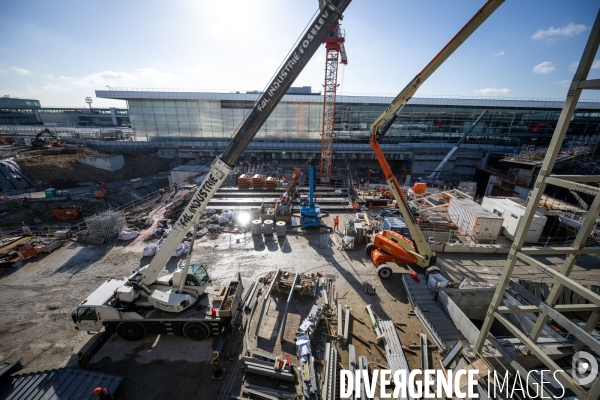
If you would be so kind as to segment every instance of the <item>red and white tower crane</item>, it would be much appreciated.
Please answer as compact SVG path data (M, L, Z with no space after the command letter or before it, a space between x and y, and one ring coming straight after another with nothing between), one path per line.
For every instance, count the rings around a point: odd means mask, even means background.
M320 171L320 179L322 184L329 184L332 168L334 128L337 82L338 66L340 62L347 66L347 57L344 45L345 39L345 32L341 29L339 21L324 40L326 48L325 80L324 87L323 123L322 130L322 145Z

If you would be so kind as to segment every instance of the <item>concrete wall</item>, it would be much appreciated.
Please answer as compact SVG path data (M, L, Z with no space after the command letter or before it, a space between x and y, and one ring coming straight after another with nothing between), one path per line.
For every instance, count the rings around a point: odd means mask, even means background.
M508 253L510 249L509 245L495 244L475 245L455 244L458 239L454 233L450 232L431 231L423 230L423 234L426 239L433 238L434 243L430 243L431 249L439 253L445 252L468 253Z
M444 289L445 294L452 299L453 303L463 312L468 319L477 320L484 320L486 312L491 302L495 289L493 288L479 288L477 289Z
M122 155L105 155L98 154L94 155L82 155L78 157L78 162L87 165L97 168L113 172L123 168L124 164L124 159Z
M453 296L452 298L447 294L445 290L441 290L438 295L437 302L451 319L459 330L473 347L479 334L479 329L470 321L469 317L465 314L463 309L457 306L453 300L458 297ZM488 307L492 298L487 304Z

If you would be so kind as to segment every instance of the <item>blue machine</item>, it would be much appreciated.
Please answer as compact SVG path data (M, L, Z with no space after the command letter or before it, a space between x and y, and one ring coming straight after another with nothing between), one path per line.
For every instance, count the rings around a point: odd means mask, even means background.
M315 227L321 227L320 210L315 201L315 194L314 196L316 181L316 168L314 158L310 161L309 184L309 196L303 195L300 198L301 207L300 208L301 224L302 228Z

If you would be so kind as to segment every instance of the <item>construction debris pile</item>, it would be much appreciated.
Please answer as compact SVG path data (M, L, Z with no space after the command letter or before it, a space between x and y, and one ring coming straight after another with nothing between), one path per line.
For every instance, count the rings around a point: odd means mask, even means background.
M300 274L296 280L295 275L289 272L281 272L273 285L273 289L280 292L289 293L293 286L294 291L301 295L309 295L315 297L317 288L318 277L314 274ZM272 272L262 278L262 282L266 285L271 283L276 273Z
M17 235L5 238L0 242L0 273L11 267L19 267L21 264L21 260L25 260L36 257L39 253L51 253L60 247L68 237L64 237L60 234L55 237L47 236L43 237L33 236L26 227L22 235Z

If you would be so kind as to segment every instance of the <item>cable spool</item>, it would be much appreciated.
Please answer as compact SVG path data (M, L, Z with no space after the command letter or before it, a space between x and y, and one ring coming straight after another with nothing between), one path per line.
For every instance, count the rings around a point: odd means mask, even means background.
M285 236L287 227L285 222L283 221L280 221L276 222L276 232L277 236Z
M258 236L261 235L262 229L262 221L259 219L255 220L252 220L251 225L251 229L252 235Z
M266 235L272 235L273 233L273 229L274 221L272 220L265 220L263 224L263 233Z

